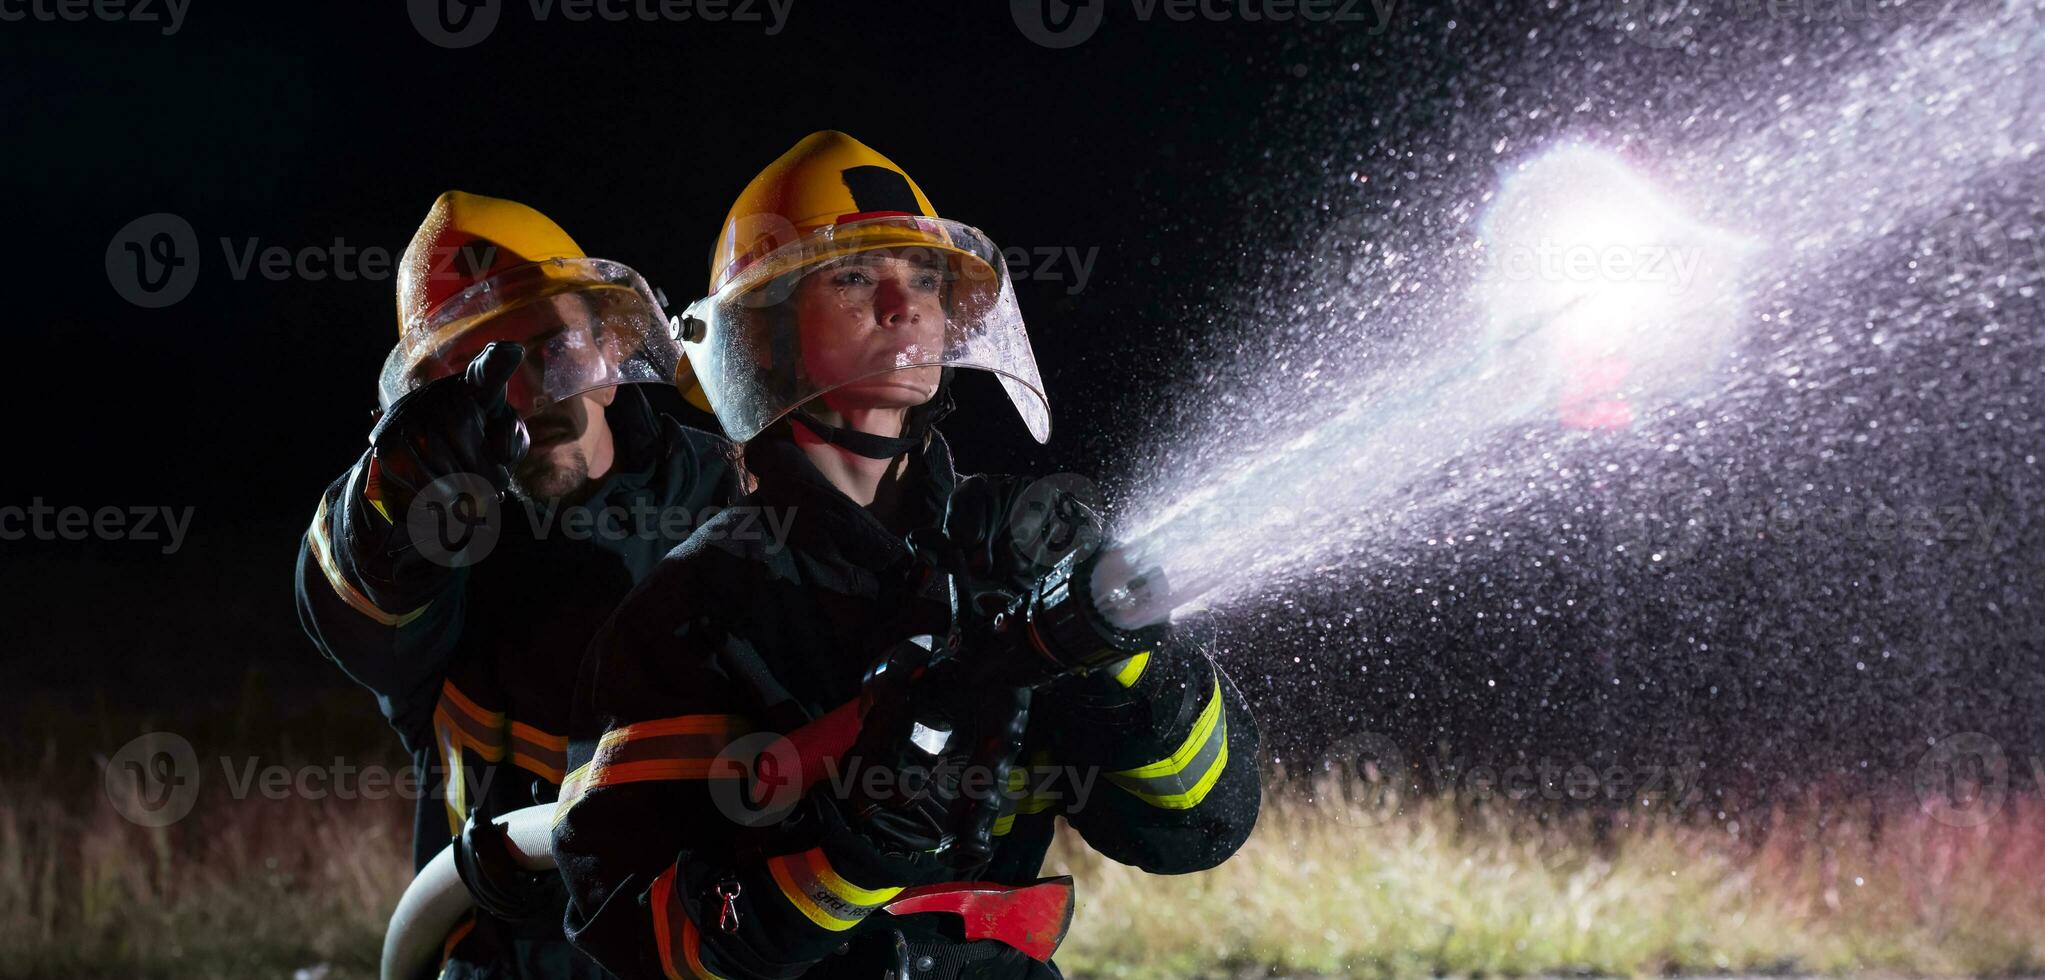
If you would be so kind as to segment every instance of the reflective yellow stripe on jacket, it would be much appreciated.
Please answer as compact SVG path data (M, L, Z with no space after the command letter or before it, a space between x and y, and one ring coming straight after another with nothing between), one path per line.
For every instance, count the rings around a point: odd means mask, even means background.
M1222 705L1222 696L1217 676L1207 704L1196 720L1187 738L1178 749L1165 759L1139 767L1106 774L1109 781L1154 806L1167 809L1189 809L1199 805L1219 778L1227 763L1227 726Z
M820 848L813 848L805 852L777 857L769 861L769 871L784 895L795 908L817 925L828 930L841 931L851 928L903 890L899 887L868 889L850 883L837 874Z

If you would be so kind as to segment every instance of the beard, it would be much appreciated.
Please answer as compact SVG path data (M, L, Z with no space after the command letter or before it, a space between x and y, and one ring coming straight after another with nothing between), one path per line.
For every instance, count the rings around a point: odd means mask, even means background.
M530 503L552 504L570 496L588 483L589 465L587 455L580 445L570 444L565 454L549 453L543 456L529 456L521 462L512 475L510 491L520 499Z

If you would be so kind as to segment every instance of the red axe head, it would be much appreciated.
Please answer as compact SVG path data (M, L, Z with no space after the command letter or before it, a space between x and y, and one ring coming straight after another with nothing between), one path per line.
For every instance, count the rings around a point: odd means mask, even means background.
M1025 886L1010 886L987 882L952 882L907 889L883 908L896 916L933 912L958 914L963 920L967 940L994 939L1021 951L1033 959L1046 963L1056 951L1069 927L1074 909L1073 880L1068 876L1058 876Z

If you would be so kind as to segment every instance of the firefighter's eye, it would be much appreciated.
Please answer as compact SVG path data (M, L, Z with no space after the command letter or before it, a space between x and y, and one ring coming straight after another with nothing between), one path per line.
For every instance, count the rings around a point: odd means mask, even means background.
M842 287L850 287L871 286L876 284L876 279L868 269L854 267L849 267L840 270L833 275L832 280L833 284Z
M941 288L943 279L942 275L934 270L923 269L915 271L911 276L912 287L921 291L934 292Z

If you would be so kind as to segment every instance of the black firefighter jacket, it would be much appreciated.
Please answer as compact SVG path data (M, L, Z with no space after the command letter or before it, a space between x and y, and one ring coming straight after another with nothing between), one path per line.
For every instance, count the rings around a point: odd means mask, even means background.
M570 744L570 775L555 817L555 852L569 888L568 933L579 947L623 978L881 977L896 930L913 943L943 944L960 940L956 917L874 912L901 888L867 868L833 867L817 844L820 819L804 808L774 826L751 828L734 819L728 767L714 761L734 741L788 732L857 696L864 671L889 647L914 634L944 635L948 610L906 587L904 530L938 523L955 480L948 449L936 436L915 462L921 472L904 527L889 528L828 483L792 442L769 435L747 445L745 459L762 488L667 557L598 634L585 663ZM1053 683L1034 699L1010 809L996 824L996 853L981 879L1019 885L1036 879L1059 816L1106 857L1156 873L1184 873L1216 866L1247 839L1259 807L1257 727L1238 690L1198 645L1174 640L1111 669ZM747 507L783 512L788 540L732 533ZM971 976L1055 977L1056 971L1006 953Z
M419 777L414 840L415 864L421 866L450 842L472 810L488 818L556 799L565 768L567 726L577 667L590 637L627 592L668 552L736 495L728 441L657 415L636 388L626 384L605 413L619 448L615 466L582 502L552 508L506 500L498 539L478 564L456 570L445 592L417 610L378 610L329 556L325 517L347 477L329 487L298 555L296 597L302 624L322 651L371 692L412 758ZM483 917L456 930L453 959L473 966L534 958L552 965L571 955L551 920L514 926ZM532 963L505 970L512 975L537 975Z

